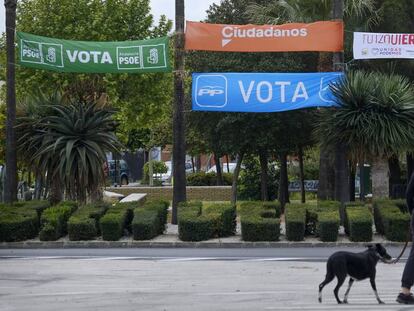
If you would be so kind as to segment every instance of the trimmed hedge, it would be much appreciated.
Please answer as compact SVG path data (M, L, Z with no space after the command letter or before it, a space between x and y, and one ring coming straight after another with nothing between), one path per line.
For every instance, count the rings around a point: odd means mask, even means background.
M69 218L68 225L68 229L69 239L73 241L84 240L90 240L95 239L100 232L99 226L99 222L100 218L104 215L106 211L110 206L110 204L102 203L95 205L87 205L80 208Z
M134 210L134 216L132 222L132 228L133 238L136 240L148 240L153 238L159 235L164 233L167 220L169 201L148 201L142 208L138 208Z
M243 241L278 241L280 236L280 220L281 208L279 202L266 202L253 201L242 203L240 207L242 237Z
M317 205L305 205L306 209L306 220L305 235L313 235L317 237L322 241L337 241L338 235L339 225L340 221L339 212L340 203L335 201L319 201Z
M317 230L320 240L326 242L333 242L337 241L338 237L338 233L340 222L339 211L333 211L331 212L322 212L318 214Z
M39 223L38 216L36 210L29 207L4 206L0 206L0 241L11 242L18 241L22 241L28 239L35 238L39 231Z
M377 200L373 202L374 214L374 219L377 232L385 236L388 240L393 241L406 241L407 237L410 238L409 234L410 220L410 215L407 211L406 204L403 200Z
M77 206L75 202L62 202L56 206L48 208L42 213L41 218L41 230L39 236L40 240L45 241L53 241L58 239L63 236L67 233L67 223L72 213L76 210Z
M132 210L126 205L122 203L119 203L114 206L109 208L104 216L100 220L100 227L102 235L103 240L112 241L116 241L120 239L124 235L124 231L128 226L131 220L132 216Z
M288 241L300 241L304 240L305 233L306 211L306 205L298 204L287 204L285 210L286 237Z
M217 184L217 174L214 172L207 173L205 172L195 172L197 173L192 173L187 175L187 186L216 186ZM233 175L232 173L226 173L227 170L225 166L225 172L222 173L223 181L223 185L232 185L232 181Z
M340 203L336 201L318 201L318 205L312 205L306 204L306 222L305 235L312 235L319 236L318 229L318 215L322 213L331 213L335 212L339 213Z
M178 216L179 238L184 241L198 241L207 240L212 238L226 236L234 234L236 222L235 224L236 211L235 207L229 204L211 204L205 207L201 206L200 202L188 202L180 205Z
M367 242L372 240L372 234L373 236L372 227L372 217L370 212L367 207L363 206L347 206L345 210L345 220L344 224L345 226L345 231L349 236L350 240L356 242Z

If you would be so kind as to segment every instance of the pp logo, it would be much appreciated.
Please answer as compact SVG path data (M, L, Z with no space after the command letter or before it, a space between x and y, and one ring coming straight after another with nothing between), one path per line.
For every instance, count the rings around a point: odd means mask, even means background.
M322 77L320 81L320 84L319 97L322 101L331 104L335 104L335 98L330 88L332 84L335 84L342 76L342 74L337 74L335 79L326 79Z
M214 107L221 108L227 105L227 97L228 87L227 78L222 75L200 75L196 77L195 85L195 101L198 106L203 107Z

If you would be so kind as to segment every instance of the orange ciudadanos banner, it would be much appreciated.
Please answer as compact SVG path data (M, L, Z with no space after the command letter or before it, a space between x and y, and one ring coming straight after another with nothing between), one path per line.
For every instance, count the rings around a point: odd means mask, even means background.
M186 21L186 37L185 50L192 50L222 51L235 52L277 52L300 51L313 51L336 52L343 51L343 23L340 21L321 21L308 24L302 23L294 23L279 25L242 25L212 24Z

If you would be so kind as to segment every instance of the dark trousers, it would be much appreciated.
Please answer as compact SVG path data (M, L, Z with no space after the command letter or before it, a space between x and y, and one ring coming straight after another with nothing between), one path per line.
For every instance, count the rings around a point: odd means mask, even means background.
M402 287L408 288L409 289L413 286L414 282L414 248L412 244L411 248L410 253L405 266L402 277ZM412 240L414 243L414 213L412 213L411 216L411 220L410 224L411 230Z

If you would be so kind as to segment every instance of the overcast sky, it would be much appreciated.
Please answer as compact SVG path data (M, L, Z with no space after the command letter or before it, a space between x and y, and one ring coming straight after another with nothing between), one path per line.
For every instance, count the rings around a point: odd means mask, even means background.
M198 21L205 19L206 15L205 11L207 10L212 3L219 3L221 0L185 0L186 10L186 20ZM174 20L175 8L175 0L150 0L151 3L152 13L154 16L156 21L158 21L159 16L163 14L167 16L170 19ZM4 2L0 0L0 33L5 31L5 9L3 4Z

